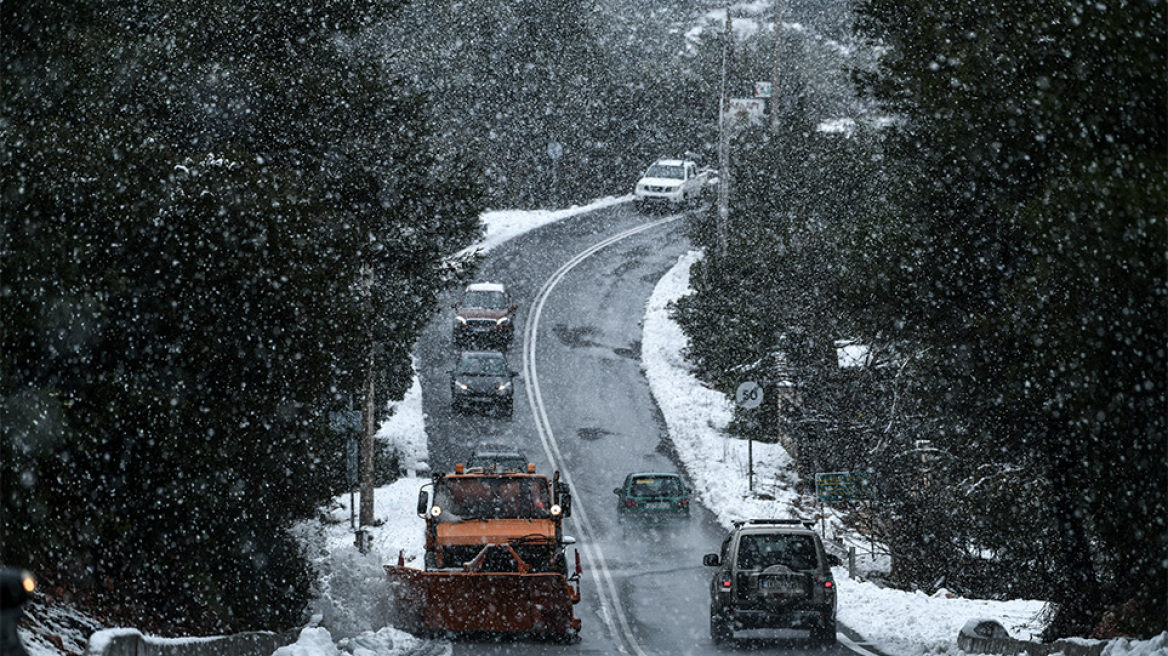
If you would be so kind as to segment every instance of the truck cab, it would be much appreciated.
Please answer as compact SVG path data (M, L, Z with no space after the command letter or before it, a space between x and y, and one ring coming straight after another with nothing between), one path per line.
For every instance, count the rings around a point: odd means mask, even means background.
M519 556L537 571L566 571L567 564L563 557L564 538L561 521L570 514L571 497L565 484L536 473L534 465L529 464L525 471L457 466L454 474L435 475L431 485L424 487L419 494L418 512L426 521L426 569L461 568L476 558L487 545L511 544Z

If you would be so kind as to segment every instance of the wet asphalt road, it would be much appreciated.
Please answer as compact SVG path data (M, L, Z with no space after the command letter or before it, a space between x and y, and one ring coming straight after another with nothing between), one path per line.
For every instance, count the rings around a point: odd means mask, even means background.
M478 281L504 282L519 305L515 341L507 352L511 367L524 375L516 381L514 418L452 414L448 377L456 352L451 343L451 311L441 312L424 333L418 348L432 468L446 472L465 459L474 444L482 441L501 442L521 448L542 473L559 468L574 490L574 513L565 523L565 533L576 538L583 565L582 600L575 610L583 625L579 641L568 645L529 640L457 640L454 646L455 655L614 654L696 655L719 653L852 653L842 645L830 650L810 649L798 642L755 641L720 649L711 644L708 631L708 585L712 571L701 565L702 554L716 551L725 533L707 510L696 504L691 519L650 524L622 522L617 518L615 488L632 471L679 471L670 453L668 435L640 367L641 323L646 303L657 281L689 247L683 218L637 215L627 203L541 228L494 249L482 265ZM641 232L619 236L641 225Z

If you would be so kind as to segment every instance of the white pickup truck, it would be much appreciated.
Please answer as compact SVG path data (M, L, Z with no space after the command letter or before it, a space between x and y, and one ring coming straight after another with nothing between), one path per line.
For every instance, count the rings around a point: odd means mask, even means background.
M702 198L710 173L705 170L700 170L695 162L687 160L672 160L664 159L653 163L636 184L634 204L637 210L643 211L654 205L663 205L676 210L688 205L696 205Z

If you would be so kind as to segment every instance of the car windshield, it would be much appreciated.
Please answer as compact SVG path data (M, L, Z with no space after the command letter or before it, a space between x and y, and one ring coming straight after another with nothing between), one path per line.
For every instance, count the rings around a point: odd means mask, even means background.
M477 376L506 376L508 372L505 360L499 357L479 356L466 356L460 360L457 371L458 375Z
M488 453L472 456L468 464L470 467L486 467L497 466L503 468L515 470L521 470L525 469L527 461L522 455L516 454L493 454Z
M504 293L499 291L469 291L463 296L462 307L491 309L503 309L508 306L506 297Z
M665 165L655 164L649 168L645 177L656 178L661 178L684 179L684 170L682 166L674 165Z
M475 477L442 480L436 487L434 504L443 510L442 516L454 521L476 518L545 518L550 516L550 501L547 480L542 477Z
M769 534L757 534L741 536L738 551L738 568L760 570L777 565L781 565L797 571L816 569L817 565L817 554L813 538L805 535Z
M682 496L682 487L679 479L675 477L638 477L634 479L630 487L630 496L639 497L656 497L660 496L673 497Z

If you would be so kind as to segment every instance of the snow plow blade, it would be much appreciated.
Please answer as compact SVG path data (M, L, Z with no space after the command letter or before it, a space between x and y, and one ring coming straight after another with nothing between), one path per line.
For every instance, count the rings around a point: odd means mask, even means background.
M440 631L453 632L523 633L567 636L580 631L580 620L574 617L573 606L581 598L564 575L552 572L536 573L447 571L426 571L399 566L386 566L391 592L391 619L397 628L417 633Z

